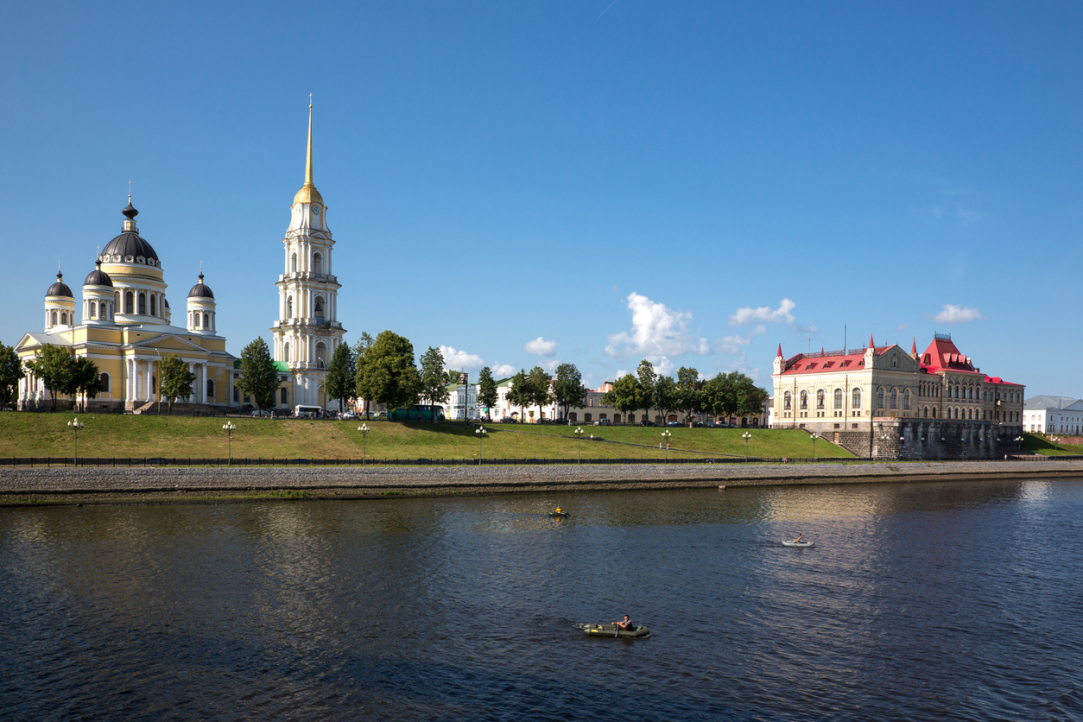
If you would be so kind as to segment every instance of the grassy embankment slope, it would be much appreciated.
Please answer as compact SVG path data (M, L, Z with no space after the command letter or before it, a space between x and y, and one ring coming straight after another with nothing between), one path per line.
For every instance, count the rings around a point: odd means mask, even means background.
M85 426L79 433L79 457L159 457L226 458L227 436L220 418L78 414ZM483 453L485 459L575 459L580 445L583 458L641 458L663 460L666 454L658 446L663 429L651 427L583 427L585 438L579 443L574 436L574 427L488 424ZM253 458L361 459L362 435L356 431L360 422L244 419L232 419L236 425L232 447L234 459ZM454 422L437 425L368 421L367 455L371 459L473 459L478 454L479 440L472 426ZM75 415L68 413L1 413L0 418L0 457L66 457L73 453L73 435L66 424ZM712 455L745 455L744 429L670 428L670 458L701 458ZM813 455L812 440L801 431L752 430L747 450L751 456L809 458ZM852 458L850 453L820 439L814 450L818 457ZM624 443L590 442L591 433L607 441Z
M1021 445L1023 449L1039 454L1049 456L1083 455L1083 446L1060 443L1055 443L1043 436L1034 434L1024 433L1024 440Z

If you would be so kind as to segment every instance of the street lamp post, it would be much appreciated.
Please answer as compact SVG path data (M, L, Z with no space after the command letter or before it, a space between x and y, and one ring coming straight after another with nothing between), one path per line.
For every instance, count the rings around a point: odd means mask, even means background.
M78 451L78 432L85 424L79 422L77 418L76 418L66 424L74 433L74 458L73 465L77 467Z
M584 434L582 427L577 427L574 433L577 439L577 463L581 463L581 443L583 432Z
M362 425L358 427L358 431L362 433L363 439L363 456L362 461L364 467L366 465L367 449L367 434L370 430L367 424L363 423Z
M746 464L748 461L748 444L750 437L751 439L751 435L747 430L742 436L745 442L746 450L745 458Z
M228 465L231 466L232 460L231 446L232 434L236 427L232 421L228 421L222 428L227 431L228 439L228 446L229 452Z
M813 450L813 458L815 462L817 458L816 456L815 443L818 437L817 433L812 433L811 435Z
M483 463L482 457L482 453L483 441L486 435L487 435L487 431L484 427L479 425L475 432L478 436L479 440L479 466Z
M667 429L662 432L661 436L665 439L666 451L665 460L668 465L669 438L671 438L671 432Z

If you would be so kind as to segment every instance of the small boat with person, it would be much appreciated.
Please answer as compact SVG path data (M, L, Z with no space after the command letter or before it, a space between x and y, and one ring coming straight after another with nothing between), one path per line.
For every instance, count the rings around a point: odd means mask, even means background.
M646 626L639 625L632 629L621 629L618 625L612 624L583 624L577 625L586 635L594 637L642 638L649 636L650 632Z
M549 517L568 517L569 513L565 511L560 507L558 507L553 511L548 512Z
M806 548L814 547L814 542L803 539L803 535L800 533L796 539L782 541L782 545L787 547Z

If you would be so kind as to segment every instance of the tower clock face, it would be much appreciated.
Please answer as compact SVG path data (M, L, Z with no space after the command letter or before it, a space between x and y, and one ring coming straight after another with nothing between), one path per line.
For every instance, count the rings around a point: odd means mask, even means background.
M312 210L313 214L314 214L318 216L321 212L319 206L313 206Z

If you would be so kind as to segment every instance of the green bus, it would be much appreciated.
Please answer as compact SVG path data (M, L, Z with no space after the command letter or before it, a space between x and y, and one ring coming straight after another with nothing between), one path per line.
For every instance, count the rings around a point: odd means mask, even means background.
M394 421L407 421L440 422L444 421L444 416L442 407L437 405L429 405L415 404L410 407L401 409L396 409L392 412L389 412L389 420Z

